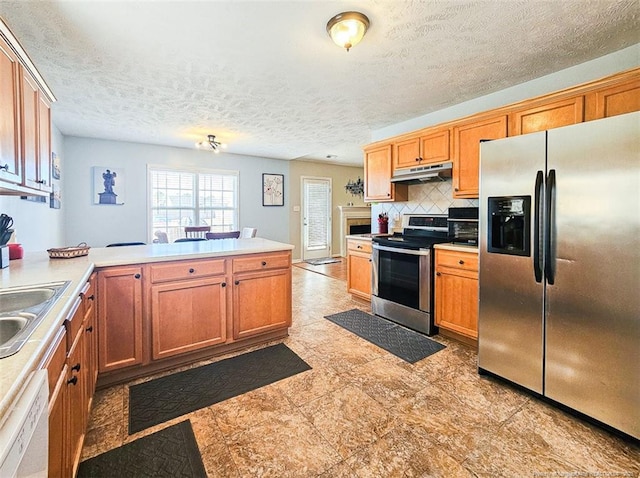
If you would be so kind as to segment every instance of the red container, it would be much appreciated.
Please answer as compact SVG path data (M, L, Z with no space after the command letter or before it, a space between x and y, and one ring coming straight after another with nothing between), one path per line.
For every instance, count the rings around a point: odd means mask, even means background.
M21 244L11 243L12 244L7 244L9 248L9 258L10 260L21 259L23 258L24 252L23 248Z

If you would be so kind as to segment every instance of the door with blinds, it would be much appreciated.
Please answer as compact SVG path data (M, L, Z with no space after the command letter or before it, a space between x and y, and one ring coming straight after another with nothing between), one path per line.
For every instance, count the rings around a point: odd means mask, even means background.
M302 177L303 204L303 216L302 220L303 232L303 243L302 260L330 257L331 253L331 178L318 178Z

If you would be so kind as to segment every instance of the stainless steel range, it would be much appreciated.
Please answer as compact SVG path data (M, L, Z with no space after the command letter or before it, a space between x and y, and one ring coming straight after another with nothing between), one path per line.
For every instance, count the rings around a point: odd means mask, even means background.
M413 214L403 216L403 233L385 237L373 237L372 312L376 315L383 317L428 335L433 335L438 332L434 324L433 309L433 244L448 242L448 232L447 215L425 215Z

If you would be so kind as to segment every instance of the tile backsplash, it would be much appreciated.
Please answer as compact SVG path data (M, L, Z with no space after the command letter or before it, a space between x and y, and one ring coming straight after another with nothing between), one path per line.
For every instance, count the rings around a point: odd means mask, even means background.
M377 221L375 220L381 213L386 212L389 217L389 230L401 231L402 227L401 215L406 214L448 214L448 207L471 207L478 206L478 199L452 199L452 181L449 179L445 181L431 182L422 184L410 185L408 191L409 200L405 202L389 203L374 203L372 206L372 232L377 232Z

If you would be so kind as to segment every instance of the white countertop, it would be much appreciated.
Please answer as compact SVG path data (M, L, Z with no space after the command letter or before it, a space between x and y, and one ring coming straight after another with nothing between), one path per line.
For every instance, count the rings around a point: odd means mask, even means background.
M68 259L50 259L46 251L25 253L24 259L10 261L10 266L0 271L0 288L42 284L61 281L71 281L64 292L33 333L27 342L18 353L0 360L0 427L13 401L19 394L30 375L39 365L49 345L55 336L87 280L95 268L102 267L178 260L211 258L245 254L274 252L294 249L293 245L257 238L249 239L230 239L104 248L91 248L87 256Z
M468 245L464 244L450 243L443 243L439 244L435 244L433 248L438 249L450 250L459 252L478 253L479 251L478 246Z

